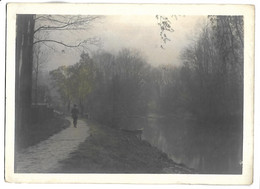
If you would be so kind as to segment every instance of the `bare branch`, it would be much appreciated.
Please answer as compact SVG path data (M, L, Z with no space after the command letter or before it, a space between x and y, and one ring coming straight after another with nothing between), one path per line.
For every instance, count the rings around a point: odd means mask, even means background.
M42 26L35 30L34 33L35 33L41 30L56 30L65 28L71 25L72 24L66 24L62 26Z
M40 16L38 17L37 17L34 19L35 21L40 19L44 18L44 16Z
M33 45L37 44L38 43L44 43L49 42L58 44L62 45L66 47L72 48L76 48L81 46L85 48L87 48L83 45L85 44L98 45L100 41L98 38L91 38L87 39L78 43L79 44L74 45L70 45L63 42L51 39L40 39L34 42Z
M83 43L81 42L76 45L69 45L59 41L49 39L45 39L43 40L39 40L34 42L33 45L41 42L50 42L55 43L68 47L73 48L78 47Z
M78 16L66 17L68 18L64 17L63 19L68 19L64 21L56 19L50 16L47 17L40 17L45 19L45 22L54 22L57 24L51 25L46 25L38 27L34 32L35 33L41 30L82 30L85 28L78 28L79 26L83 26L88 24L92 21L99 18L99 16L94 16L82 17ZM56 23L63 24L59 26L54 26L58 24Z

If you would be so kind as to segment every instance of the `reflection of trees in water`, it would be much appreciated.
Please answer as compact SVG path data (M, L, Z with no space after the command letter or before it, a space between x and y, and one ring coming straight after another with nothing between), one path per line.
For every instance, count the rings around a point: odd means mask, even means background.
M182 163L191 168L195 169L200 173L241 173L241 166L240 164L242 156L242 142L241 138L242 134L239 130L234 130L231 132L225 132L220 128L227 127L227 125L216 124L212 124L212 126L205 127L199 123L188 121L173 119L165 120L167 119L148 119L148 124L145 129L144 134L144 138L152 144L168 154L176 163Z

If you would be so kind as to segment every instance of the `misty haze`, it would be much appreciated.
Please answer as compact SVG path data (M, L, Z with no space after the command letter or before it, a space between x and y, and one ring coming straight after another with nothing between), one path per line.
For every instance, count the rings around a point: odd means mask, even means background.
M87 16L73 15L17 15L16 34L16 78L15 171L19 173L141 173L208 174L242 174L243 158L243 108L244 24L242 16L183 16L141 15L116 16L96 15Z

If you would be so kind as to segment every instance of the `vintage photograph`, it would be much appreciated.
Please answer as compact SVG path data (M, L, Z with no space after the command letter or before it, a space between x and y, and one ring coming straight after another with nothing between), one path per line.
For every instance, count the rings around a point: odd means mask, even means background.
M185 14L166 13L162 12L147 14L105 14L98 13L84 14L46 14L40 13L15 13L14 68L14 109L13 168L14 174L40 173L49 174L101 174L149 174L172 175L244 175L245 109L245 71L245 63L253 66L253 62L245 62L245 29L245 14Z

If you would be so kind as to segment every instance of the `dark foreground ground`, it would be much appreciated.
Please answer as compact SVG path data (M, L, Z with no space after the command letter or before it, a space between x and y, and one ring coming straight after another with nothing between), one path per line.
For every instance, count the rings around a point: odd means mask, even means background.
M160 151L156 148L151 146L148 142L140 140L135 136L120 130L117 130L88 121L88 125L90 126L90 135L78 148L75 152L71 153L69 158L60 162L61 166L59 170L55 170L56 173L175 173L184 174L193 173L195 172L183 165L177 164L168 158L167 154Z
M20 143L17 146L17 151L19 151L30 146L32 146L42 141L47 139L53 135L70 126L70 121L67 120L62 117L58 116L54 116L51 118L47 119L40 122L35 123L28 125L28 128L24 135L21 135Z

